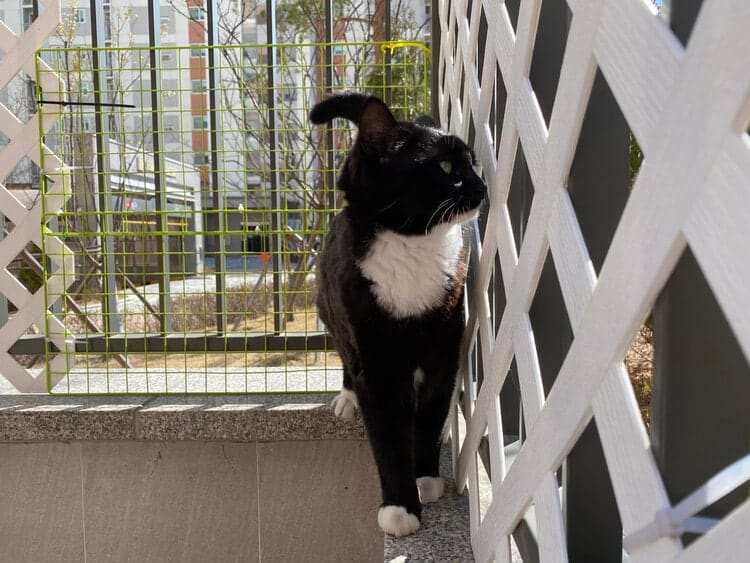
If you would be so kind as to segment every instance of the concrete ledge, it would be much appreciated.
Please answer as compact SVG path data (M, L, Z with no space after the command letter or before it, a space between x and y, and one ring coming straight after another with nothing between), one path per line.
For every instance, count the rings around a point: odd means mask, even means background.
M336 418L328 405L333 395L329 394L287 395L241 395L138 397L69 397L30 395L0 396L0 442L74 441L119 440L177 441L186 440L248 442L331 439L365 439L365 432L360 419L345 421Z
M280 395L103 396L68 397L40 395L0 395L0 443L75 443L88 451L92 446L86 443L110 441L114 445L130 442L183 442L254 443L271 443L350 440L365 440L366 436L360 417L347 421L336 418L328 405L334 394L286 394ZM446 477L446 492L440 500L424 507L422 527L416 535L399 539L385 536L383 546L383 561L472 561L469 534L468 497L457 494L452 479ZM444 445L440 471L444 477L451 474L450 446ZM377 485L373 484L368 489L378 498ZM374 525L375 510L370 525ZM213 447L225 447L216 443Z

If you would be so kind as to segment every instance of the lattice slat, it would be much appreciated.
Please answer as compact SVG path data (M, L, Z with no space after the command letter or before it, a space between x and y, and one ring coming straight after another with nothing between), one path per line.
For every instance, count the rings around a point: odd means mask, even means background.
M650 152L655 128L668 100L678 69L678 62L683 49L679 42L668 30L664 22L655 15L654 6L649 2L605 2L600 29L594 49L599 66L628 121L631 129L646 153ZM634 29L640 30L635 41ZM632 22L634 27L622 23L626 21Z
M0 329L0 362L3 366L2 375L19 392L44 392L47 388L47 379L45 370L34 377L7 352L11 346L33 325L40 329L45 328L45 312L47 305L44 288L32 294L5 268L31 242L42 247L41 198L28 210L4 185L0 184L0 212L14 223L14 228L0 243L0 290L16 307L17 311ZM60 3L54 0L41 0L42 8L36 20L20 35L14 34L4 23L0 22L0 49L4 52L0 64L0 85L5 86L18 74L22 72L31 77L36 77L35 51L54 33L60 21ZM51 128L57 119L55 112L47 112L40 126L38 112L24 123L5 106L0 106L0 129L11 140L0 152L0 178L6 178L23 158L28 157L39 166L42 162L38 138L40 130L46 132ZM63 206L67 198L65 194L67 174L61 169L62 163L51 154L44 164L57 163L57 169L45 172L57 180L52 192L52 200ZM46 243L59 246L50 265L53 271L62 267L65 261L70 272L72 253L56 238ZM43 90L51 92L50 99L56 99L53 93L65 91L57 75L47 72L39 85ZM60 296L71 280L50 278L47 289L48 295ZM62 350L68 345L63 338L53 336L52 342ZM59 334L64 328L55 318L50 321ZM63 361L57 358L53 362Z
M493 500L482 521L471 523L476 560L507 560L508 535L533 502L543 560L565 560L564 533L554 473L594 415L626 535L653 523L656 514L671 509L622 360L629 344L688 243L746 355L750 359L750 297L746 254L750 231L750 138L746 132L750 115L750 40L747 30L750 7L744 0L705 0L687 47L683 48L650 2L639 0L567 1L573 15L549 127L545 125L529 76L541 5L537 0L521 1L515 35L504 3L475 2L469 15L464 2L443 3L440 15L443 46L440 62L440 114L444 124L463 135L473 126L476 152L488 178L491 206L472 288L465 351L480 341L484 380L475 402L466 405L467 426L457 465L457 483L472 487L479 441L488 433L492 462ZM597 67L604 77L646 157L597 278L566 185ZM543 395L536 347L528 313L548 250L551 256L575 338L546 400ZM729 560L747 552L747 535L739 531L750 522L747 502L684 551L679 538L657 532L646 545L628 543L633 561L662 561L676 556L693 561L707 560L715 548ZM512 466L505 472L498 395L515 357L528 436ZM535 192L520 251L516 253L507 201L516 152L522 150ZM497 331L490 313L487 291L498 257L507 301ZM495 84L501 81L508 94L499 138L493 139L488 122ZM474 56L481 10L488 21L481 84ZM464 373L465 399L473 396L471 377Z
M750 201L747 190L750 173L750 136L738 135L728 139L725 147L705 183L712 187L701 194L684 227L684 233L703 271L712 272L708 279L716 296L746 355L750 359L750 317L746 314L750 309L750 294L747 290L746 274L743 270L744 263L735 258L746 253L750 234Z

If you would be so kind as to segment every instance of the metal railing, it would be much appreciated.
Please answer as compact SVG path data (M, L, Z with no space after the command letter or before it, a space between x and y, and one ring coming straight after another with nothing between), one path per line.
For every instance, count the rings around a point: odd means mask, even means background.
M352 140L351 128L343 122L329 129L313 130L307 119L310 107L328 90L358 89L389 98L395 113L408 120L429 111L429 50L418 42L341 42L337 43L259 44L207 47L198 55L192 47L91 48L45 49L38 51L39 71L63 76L66 92L40 92L40 112L59 111L59 98L66 101L57 126L44 134L44 142L70 172L69 198L62 208L42 195L44 231L43 247L44 279L62 278L67 289L63 300L50 293L46 337L68 339L70 351L47 350L48 375L52 392L142 392L303 391L335 389L340 383L338 361L330 351L315 308L315 264L328 219L338 206L332 178ZM70 357L54 369L50 363L62 353ZM63 257L53 252L73 255L72 271ZM65 243L48 248L44 242L53 239ZM96 61L117 61L103 69Z

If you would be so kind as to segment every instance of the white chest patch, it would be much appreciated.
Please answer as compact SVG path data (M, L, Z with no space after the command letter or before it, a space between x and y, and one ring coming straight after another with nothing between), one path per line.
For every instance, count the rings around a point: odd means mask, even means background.
M456 272L462 247L462 233L460 224L435 227L428 235L403 235L389 231L384 231L378 234L372 244L367 255L360 261L359 266L364 276L373 283L372 289L379 304L396 318L402 318L418 315L434 308L440 304L450 283L450 276Z

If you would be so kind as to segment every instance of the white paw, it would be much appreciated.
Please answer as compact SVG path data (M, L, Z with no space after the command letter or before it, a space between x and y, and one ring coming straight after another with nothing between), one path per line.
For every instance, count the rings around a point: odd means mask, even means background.
M412 534L418 530L420 526L419 520L415 515L408 513L403 506L387 505L380 508L378 514L378 523L381 529L386 533L398 537Z
M342 389L338 395L333 399L331 405L333 408L335 415L340 418L349 419L353 418L355 411L359 408L358 405L356 395L353 391L346 389Z
M441 477L418 477L416 483L418 489L420 501L424 504L436 501L443 495L445 483L444 479Z

